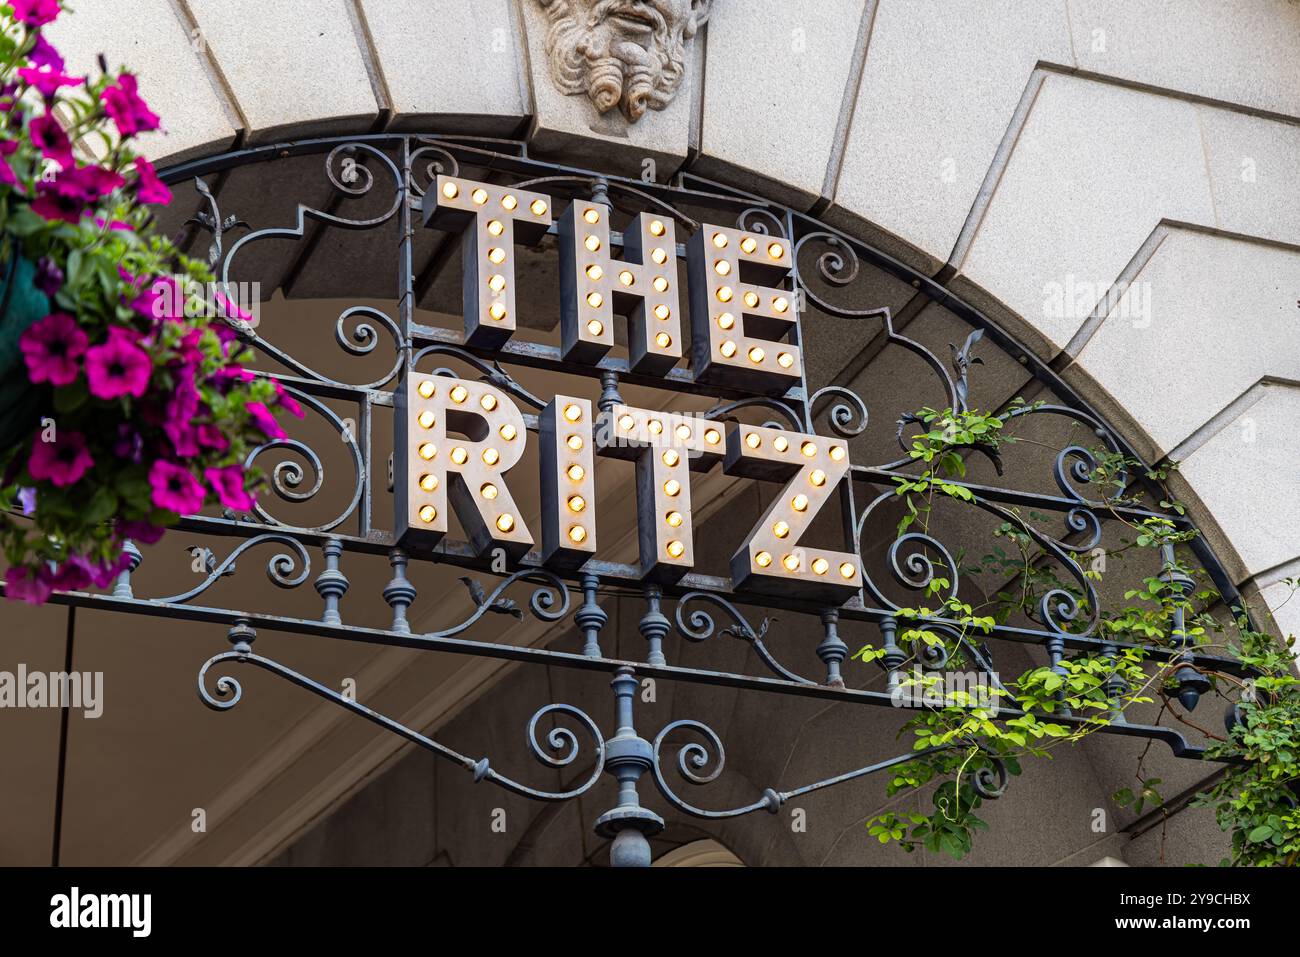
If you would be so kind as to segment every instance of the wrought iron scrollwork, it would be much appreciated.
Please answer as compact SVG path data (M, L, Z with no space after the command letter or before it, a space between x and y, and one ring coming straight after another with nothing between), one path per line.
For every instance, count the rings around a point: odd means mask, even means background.
M708 603L718 607L732 619L733 624L718 630L717 634L727 634L750 644L763 662L770 670L786 680L807 684L816 683L781 665L762 641L769 628L771 619L765 618L756 630L741 612L729 601L711 592L693 591L682 595L678 602L675 614L677 630L686 639L693 642L703 642L714 636L716 626L713 617L702 608L696 608L684 619L683 614L692 602Z
M208 688L209 674L215 667L229 663L247 664L260 668L366 719L471 772L476 782L487 781L513 793L539 801L558 802L581 796L595 785L603 772L606 742L595 721L581 709L568 704L552 703L537 710L528 722L525 739L528 750L538 761L554 769L572 765L582 750L577 735L568 727L558 726L546 731L544 746L538 734L542 719L564 717L574 719L592 739L593 771L576 786L559 792L530 787L491 768L489 758L474 759L450 748L274 660L249 652L231 650L213 656L202 665L198 674L198 695L205 705L216 711L228 711L240 702L244 690L238 679L228 675L217 676L213 691Z

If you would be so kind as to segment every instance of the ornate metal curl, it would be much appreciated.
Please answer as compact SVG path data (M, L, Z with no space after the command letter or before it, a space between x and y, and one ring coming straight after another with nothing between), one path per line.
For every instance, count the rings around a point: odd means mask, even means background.
M442 638L453 637L468 629L495 606L505 590L518 581L523 580L543 583L529 598L529 608L533 615L543 621L554 622L563 618L568 612L570 605L569 593L563 581L554 573L541 569L521 569L502 579L494 590L478 603L474 612L465 620L449 628L434 632L425 632L423 638Z
M206 686L211 668L230 662L252 665L279 676L374 723L471 772L476 782L485 780L513 793L536 800L558 802L580 796L596 784L604 770L605 740L597 725L583 710L569 704L551 703L534 713L527 725L526 744L531 754L540 762L552 768L571 766L581 751L577 736L572 729L561 726L553 728L546 733L545 744L552 753L547 753L538 737L538 725L543 718L565 715L579 722L594 741L594 765L591 774L578 786L562 791L546 791L527 786L491 768L488 758L473 759L440 743L325 686L278 662L260 655L236 650L223 652L208 659L198 672L198 695L205 705L216 711L230 711L242 698L242 686L236 678L228 675L217 677L214 694Z
M807 402L810 431L816 431L812 425L818 413L817 405L824 399L837 396L848 401L839 402L830 406L829 411L828 424L833 432L846 439L856 437L864 432L868 424L869 412L864 400L856 393L846 387L838 386L827 386L814 393Z
M273 532L257 535L242 542L219 564L213 565L203 581L188 591L162 598L151 599L155 602L181 604L187 602L208 590L217 580L226 575L243 553L256 546L271 541L288 546L294 554L278 553L269 559L267 565L267 578L280 588L289 589L297 587L305 582L310 572L310 559L306 548L300 540L284 533ZM298 564L302 565L295 576L293 571Z
M765 618L757 630L753 628L743 614L729 601L711 592L693 591L680 596L675 612L677 630L687 640L699 643L707 640L715 634L715 622L712 616L702 608L697 608L689 614L689 624L683 618L687 605L695 601L713 604L730 616L735 624L721 629L718 634L728 634L750 644L763 662L770 670L781 677L794 682L811 685L817 683L784 667L771 653L762 640L768 629L771 619Z
M666 725L655 738L652 745L652 773L661 795L674 807L695 817L715 820L739 817L762 809L774 814L786 803L797 797L856 779L939 752L956 749L962 745L951 745L906 753L788 791L766 788L758 799L748 804L721 810L705 809L688 802L672 789L664 774L664 743L672 733L684 729L694 731L706 739L708 744L689 740L678 749L676 762L681 775L690 784L701 787L718 779L725 765L725 751L719 736L705 723L691 719L681 719ZM972 785L983 798L996 798L1005 790L1007 779L1005 767L994 757L985 755L993 767L981 767L972 773Z
M272 516L258 501L254 505L254 512L265 523L295 530L323 532L333 529L348 519L355 511L362 497L366 474L365 460L355 433L355 426L344 422L335 412L312 395L293 387L285 386L285 390L302 404L316 411L335 427L344 446L351 452L354 472L354 486L351 498L342 511L331 520L310 528L285 522ZM276 448L292 450L306 458L312 469L316 480L306 492L298 489L305 477L302 465L291 459L280 460L272 471L274 489L278 497L288 502L303 502L312 499L324 485L324 465L311 447L296 439L283 438L270 440L249 451L245 461L245 468L250 467L255 459L264 452Z
M750 206L739 213L736 220L737 228L760 235L771 236L777 238L787 238L785 229L781 218L770 210L759 206Z
M735 412L744 408L766 408L779 413L786 419L786 425L770 420L763 423L763 427L774 428L788 428L797 432L809 431L811 427L794 408L781 400L769 397L756 396L725 403L721 403L702 413L701 418L717 421L726 420L736 420Z

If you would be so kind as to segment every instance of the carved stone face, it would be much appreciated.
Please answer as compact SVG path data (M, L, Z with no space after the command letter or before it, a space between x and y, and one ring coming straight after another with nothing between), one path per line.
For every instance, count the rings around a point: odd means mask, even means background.
M539 0L551 20L546 43L553 78L558 88L567 95L586 94L602 115L617 106L630 122L637 122L648 108L662 110L672 101L685 71L685 46L707 19L712 0Z

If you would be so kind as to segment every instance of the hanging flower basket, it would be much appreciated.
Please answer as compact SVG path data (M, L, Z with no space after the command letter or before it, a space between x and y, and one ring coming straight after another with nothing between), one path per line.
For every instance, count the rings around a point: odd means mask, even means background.
M40 603L53 591L108 587L125 566L124 541L155 542L165 526L213 501L240 512L252 508L255 479L242 465L258 444L283 435L271 409L302 412L276 381L247 370L251 352L240 339L240 318L224 314L225 299L198 291L214 289L206 266L181 254L151 227L150 206L169 203L172 194L132 145L139 134L159 129L160 121L140 96L132 73L110 72L101 58L99 76L73 76L40 31L61 14L61 0L13 0L0 6L0 300L0 541L5 555L5 596Z

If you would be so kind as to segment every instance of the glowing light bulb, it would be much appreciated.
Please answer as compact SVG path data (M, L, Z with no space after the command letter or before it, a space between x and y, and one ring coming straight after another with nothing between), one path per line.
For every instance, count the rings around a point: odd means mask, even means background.
M758 295L752 291L748 291L743 295L743 300L746 306L750 308L757 306L759 299Z
M430 460L436 456L436 446L432 443L425 443L419 446L418 453L420 457L426 460Z
M779 313L783 313L787 311L789 307L789 301L784 297L779 296L773 299L773 309Z
M730 358L734 356L737 350L737 346L733 341L727 340L722 343L719 349L720 353L725 357Z
M811 567L815 574L820 575L824 575L827 571L829 567L828 561L824 558L819 557L813 561Z
M669 449L663 452L662 456L662 460L665 465L669 467L674 467L680 462L680 456L675 450Z
M451 391L450 396L453 402L458 403L463 403L466 399L468 395L468 391L464 386L456 385Z
M706 443L713 445L717 445L721 439L721 435L719 431L715 429L707 429L704 435Z
M432 411L424 410L418 417L417 421L422 428L429 429L435 424L436 419Z
M672 343L672 338L667 332L660 332L655 336L655 341L658 346L665 349L670 347Z
M583 213L583 217L586 222L593 225L599 223L600 219L599 212L593 208L589 208Z
M669 287L669 282L665 277L659 276L654 279L652 284L655 290L662 293L666 291Z
M681 486L680 482L674 479L670 479L663 485L664 493L670 497L675 497L679 495L681 491Z
M724 330L728 330L732 329L735 323L734 316L730 313L722 313L717 317L717 321L720 328Z
M651 419L648 424L648 428L651 434L657 435L662 433L663 429L663 425L661 421L657 419Z
M806 511L809 505L809 500L806 494L800 493L794 497L791 504L793 509L800 512Z
M651 257L654 262L659 265L666 263L668 256L667 252L661 248L656 248L651 252Z
M581 407L573 403L569 403L564 409L563 414L565 419L570 422L576 422L580 420L582 416L582 412Z
M502 425L499 430L499 433L505 441L511 441L516 437L517 433L516 427L513 425L508 423Z
M545 201L536 198L530 205L530 209L533 214L537 216L543 216L547 211L548 207Z
M663 222L659 220L654 220L650 223L649 228L651 234L657 237L665 235L666 228Z
M506 259L506 253L504 249L500 247L492 247L488 253L488 257L489 261L495 264L500 264Z
M472 201L477 205L482 205L486 203L488 199L488 193L483 188L476 188L471 194Z
M505 277L500 274L494 274L489 278L488 283L489 288L495 292L499 292L504 289L506 282Z
M589 306L593 308L599 308L603 303L603 296L597 292L592 292L587 295L586 300Z
M499 302L493 302L489 308L489 314L492 319L497 320L503 319L506 315L507 311L505 305Z
M567 446L574 451L580 451L583 447L583 440L580 436L576 435L570 435L566 441Z
M572 511L576 513L582 512L586 506L585 499L580 495L572 495L567 500L567 507Z
M843 459L845 455L845 451L843 447L839 446L832 446L829 451L829 454L832 460L839 461Z
M622 284L629 287L634 285L635 277L633 273L627 270L624 270L619 273L619 279Z
M566 473L570 480L577 482L581 481L585 475L585 471L581 465L573 464L567 468Z
M777 361L780 366L787 369L792 367L794 360L793 356L789 353L783 352L778 355Z
M465 449L461 447L455 447L451 453L452 460L457 464L464 464L467 460L467 453Z
M784 521L778 521L773 526L773 532L776 537L781 538L788 537L790 529L788 524Z
M762 363L765 357L765 351L761 348L756 346L749 349L748 356L751 361L757 364Z
M678 511L670 511L666 517L666 523L671 527L680 527L683 523L684 519L682 513Z
M433 396L436 390L434 385L431 381L425 380L418 385L417 390L422 397L429 398Z
M419 481L419 485L420 489L426 492L431 492L437 489L438 484L438 480L437 476L431 473L425 473L420 476Z
M518 199L512 194L508 194L502 197L501 204L507 211L512 211L518 207Z
M777 452L785 452L788 448L789 443L784 436L777 436L773 441L773 446Z
M667 320L671 314L671 310L668 305L661 303L655 306L654 311L655 316L660 320Z
M755 251L757 244L755 240L751 237L745 237L741 243L741 248L746 254L751 254Z
M488 500L492 500L496 498L498 494L498 489L493 483L486 483L481 486L480 491L482 497Z
M594 336L599 336L603 334L604 330L603 324L600 321L592 319L587 324L587 329L590 334Z
M845 562L840 565L839 570L842 577L846 579L852 579L856 573L856 566L850 562Z
M593 235L589 235L584 242L585 247L592 252L600 251L601 245L599 238Z
M769 256L774 259L780 259L784 254L784 249L782 245L776 242L769 244L767 251Z
M568 537L575 543L581 543L586 540L587 534L586 529L580 525L574 525L569 528L568 533Z
M625 414L619 417L618 423L619 428L625 431L632 429L635 424L635 420L632 415Z
M804 456L808 457L812 457L816 455L817 449L816 445L810 441L806 441L801 446L801 451Z
M496 520L495 524L500 531L508 533L514 528L515 522L514 518L509 514L502 514Z
M787 570L791 572L797 572L800 566L800 561L797 555L791 554L785 556L782 561L782 563Z
M722 286L717 290L716 295L717 299L722 302L729 302L732 300L734 293L730 286Z
M692 433L690 427L683 423L676 426L675 433L680 441L688 441L691 437Z
M488 224L487 229L490 235L495 236L499 236L503 234L504 230L504 226L502 222L497 220L491 220Z
M760 435L756 432L751 432L746 434L745 438L745 442L748 447L752 449L756 449L760 447L762 440Z
M667 546L667 551L670 556L674 558L680 558L684 552L684 546L682 542L675 540L669 542Z
M821 486L825 484L826 480L826 476L825 472L819 469L816 469L810 474L809 479L814 486Z
M715 271L718 275L725 276L731 272L731 264L726 260L716 260L714 266Z
M498 463L500 457L498 451L492 448L487 448L482 453L482 458L485 464L492 466Z
M728 244L728 237L723 233L719 232L715 232L712 237L712 242L715 247L720 249L725 248Z
M755 556L755 563L760 567L769 567L772 561L772 555L766 551L760 551Z
M451 181L448 181L443 184L442 190L443 195L449 199L455 199L459 194L459 188L457 184Z
M419 516L422 522L427 523L431 523L437 518L437 511L435 507L431 505L425 505L419 509Z
M483 409L490 412L495 409L498 403L496 397L489 393L485 393L480 399L480 404Z
M594 281L599 281L603 275L603 270L598 264L591 264L586 268L585 272L590 279Z

